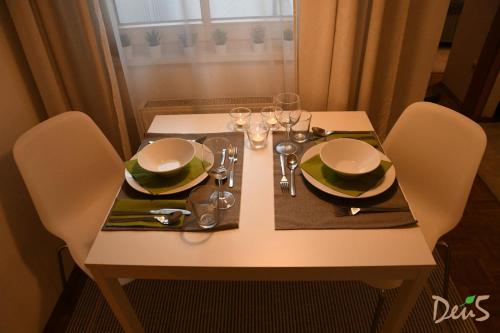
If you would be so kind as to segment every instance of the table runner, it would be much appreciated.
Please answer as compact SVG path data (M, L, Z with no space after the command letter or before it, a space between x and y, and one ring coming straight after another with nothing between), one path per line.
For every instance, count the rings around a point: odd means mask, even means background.
M244 147L244 138L243 133L233 132L226 132L224 133L207 133L185 134L148 134L144 139L139 150L147 144L149 140L173 137L188 139L197 139L201 137L214 137L218 136L225 137L234 145L238 146L238 161L234 167L234 188L228 189L226 182L225 189L230 191L235 197L235 205L229 209L221 211L219 224L209 231L214 231L238 228L240 211ZM157 199L176 199L187 200L191 189L179 193L168 195L152 195L141 193L130 187L126 181L125 181L116 199L148 199L152 200ZM161 228L131 227L116 227L103 225L102 231L146 230L165 231L207 231L199 227L193 213L185 218L181 228L176 226ZM209 184L210 185L216 186L215 178L209 175L204 181L197 185L198 186Z
M386 191L374 197L362 199L353 199L336 197L318 190L303 178L300 167L295 170L296 190L296 197L292 198L288 193L282 193L279 184L281 177L279 154L273 153L273 169L275 220L275 230L305 229L363 229L386 228L408 226L417 223L410 212L362 213L352 216L345 216L345 207L407 207L408 205L397 182L397 181ZM296 153L300 160L304 152L316 143L311 141L300 145L300 150ZM285 139L285 134L279 132L273 132L273 145ZM287 177L289 181L289 173L287 169Z

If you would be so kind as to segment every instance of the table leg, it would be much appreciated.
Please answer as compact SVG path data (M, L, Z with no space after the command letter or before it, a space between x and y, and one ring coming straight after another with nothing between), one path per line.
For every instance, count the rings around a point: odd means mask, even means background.
M421 270L416 279L412 280L404 280L396 298L391 306L389 314L382 327L381 332L401 332L403 326L423 288L429 276L430 270L426 268Z
M102 276L99 270L94 268L92 271L93 276L97 284L108 303L125 332L129 333L144 333L144 330L141 325L124 291L117 278L109 278Z

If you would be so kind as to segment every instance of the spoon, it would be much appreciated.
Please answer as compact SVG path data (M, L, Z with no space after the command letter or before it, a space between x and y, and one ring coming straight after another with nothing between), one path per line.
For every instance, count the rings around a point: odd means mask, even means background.
M320 137L324 137L334 133L334 131L328 130L318 127L312 127L312 131L315 136Z
M298 159L296 155L295 154L291 154L287 156L287 164L288 170L289 168L291 172L290 187L290 193L292 197L296 196L295 182L294 175L294 170L297 168L298 164Z

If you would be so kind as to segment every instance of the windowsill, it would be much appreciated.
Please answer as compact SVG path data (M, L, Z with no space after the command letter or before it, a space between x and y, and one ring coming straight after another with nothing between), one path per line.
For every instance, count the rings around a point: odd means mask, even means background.
M217 54L213 46L200 47L191 55L183 53L183 51L175 48L171 49L163 49L161 57L157 58L151 56L147 47L136 48L131 56L126 59L127 66L142 66L171 65L201 63L253 62L276 61L284 61L289 62L294 61L295 56L291 50L285 50L278 44L268 43L263 51L253 51L250 45L246 47L228 47L225 54Z
M119 24L118 28L121 30L133 29L142 28L148 28L155 29L153 28L172 27L181 27L187 24L192 25L208 25L206 26L215 25L234 24L257 23L269 23L276 22L274 23L285 22L293 22L293 16L286 16L282 17L267 17L245 18L219 18L211 19L211 21L206 23L201 20L174 21L170 22L139 23Z

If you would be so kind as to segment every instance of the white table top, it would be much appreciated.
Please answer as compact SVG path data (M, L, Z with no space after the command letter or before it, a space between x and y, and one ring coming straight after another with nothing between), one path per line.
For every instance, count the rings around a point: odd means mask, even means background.
M266 148L258 151L250 150L246 141L243 168L243 178L239 229L203 233L147 231L100 231L86 260L86 265L140 267L145 269L149 267L214 268L331 268L399 268L410 270L424 266L433 266L435 262L419 228L346 230L274 230L274 216L272 138L270 137ZM227 132L228 115L224 114L191 115L179 115L157 116L149 129L149 133L176 133ZM337 130L374 130L365 112L314 112L311 125Z

